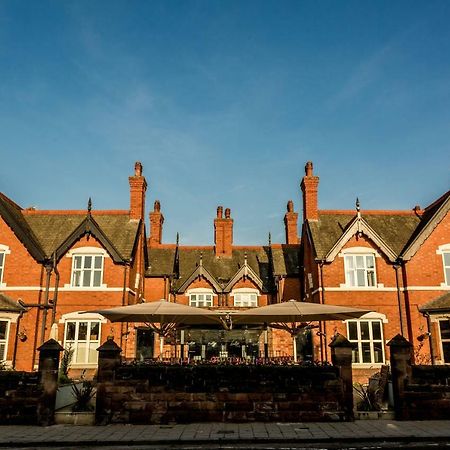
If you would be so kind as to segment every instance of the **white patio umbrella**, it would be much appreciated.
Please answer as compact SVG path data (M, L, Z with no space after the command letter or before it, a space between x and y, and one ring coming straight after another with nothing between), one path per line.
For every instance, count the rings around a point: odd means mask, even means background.
M112 322L143 322L160 336L160 355L162 355L164 337L168 335L171 330L182 325L207 324L214 324L221 323L220 316L214 312L204 309L171 302L162 299L157 301L126 306L102 310L86 311L82 313L97 313L103 316Z
M310 326L310 322L316 321L345 320L353 318L358 318L371 311L357 308L304 302L298 302L294 300L251 309L233 314L232 319L234 323L249 324L268 324L270 327L284 330L290 333L293 339L294 361L297 361L296 346L296 342L295 338L301 331Z

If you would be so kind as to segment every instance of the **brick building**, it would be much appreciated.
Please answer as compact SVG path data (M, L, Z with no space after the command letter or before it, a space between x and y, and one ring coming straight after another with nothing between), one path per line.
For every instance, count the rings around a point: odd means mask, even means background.
M72 369L96 369L96 347L112 334L123 350L124 356L142 358L158 355L158 336L138 324L111 324L97 314L79 314L83 311L164 299L194 306L230 311L294 299L323 303L361 307L374 311L359 320L320 323L320 330L308 331L298 337L297 349L301 358L327 359L327 345L335 332L339 331L355 342L354 365L356 374L364 378L388 358L386 342L400 332L414 344L418 360L450 363L450 242L449 191L426 209L415 208L409 211L366 211L357 206L354 211L325 211L318 208L318 177L314 175L312 163L307 163L301 185L303 196L302 240L298 236L298 214L289 200L284 219L287 242L260 246L233 246L233 220L230 209L219 206L211 225L214 232L214 246L185 246L177 242L169 244L162 241L164 219L160 203L156 200L149 216L149 236L147 240L145 224L145 199L147 186L140 163L136 163L134 175L130 177L130 210L97 211L89 204L85 211L42 211L22 208L0 193L0 359L19 369L31 370L36 365L36 348L51 335L75 350ZM228 332L218 329L199 327L171 336L164 347L166 355L174 355L176 342L186 341L188 354L195 358L218 356L254 356L260 353L266 339L271 355L292 355L292 340L284 331L242 326Z

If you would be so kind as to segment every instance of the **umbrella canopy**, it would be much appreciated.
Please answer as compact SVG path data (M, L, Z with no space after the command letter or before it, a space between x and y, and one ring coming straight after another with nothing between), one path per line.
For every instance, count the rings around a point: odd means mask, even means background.
M358 318L371 311L355 308L304 302L298 302L294 300L290 300L287 302L279 303L240 312L232 315L233 322L247 324L263 323L269 325L270 327L285 330L291 334L293 342L293 347L294 361L297 361L296 336L304 330L308 328L315 328L309 324L313 321L344 320L354 318Z
M344 320L354 318L358 318L371 311L357 308L321 304L304 302L298 302L294 300L289 301L252 309L233 314L232 317L234 323L252 324L259 323L267 323L269 324L282 323L286 324L305 323L313 321L339 320Z
M201 324L214 324L221 323L219 316L214 312L200 308L169 302L165 300L160 300L155 302L143 303L102 310L88 311L84 311L84 313L96 313L100 314L112 322L141 322L145 323L156 332L162 336L167 335L170 330L176 326L182 325Z

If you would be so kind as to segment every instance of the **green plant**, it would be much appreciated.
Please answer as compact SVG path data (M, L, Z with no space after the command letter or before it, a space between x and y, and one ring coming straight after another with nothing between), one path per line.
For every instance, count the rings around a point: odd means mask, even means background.
M72 411L76 412L85 411L91 411L95 408L89 403L95 394L96 391L91 381L84 380L81 387L79 387L75 384L72 385L72 391L76 401L72 407Z
M71 380L68 374L71 362L73 357L74 351L70 344L64 351L61 360L59 371L58 380L59 384L67 384L71 382Z
M369 385L364 385L360 383L354 383L353 386L354 391L359 398L356 403L356 407L358 411L377 411L381 410L381 406L379 402L379 388L373 384L369 383Z

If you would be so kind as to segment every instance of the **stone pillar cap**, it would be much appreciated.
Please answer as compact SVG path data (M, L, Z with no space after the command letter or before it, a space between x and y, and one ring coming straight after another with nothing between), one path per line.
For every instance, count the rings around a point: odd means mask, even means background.
M332 348L341 347L355 348L356 344L349 341L346 337L339 333L337 333L334 337L332 341L328 346Z
M45 350L49 350L64 351L64 349L57 341L53 339L50 339L45 342L39 347L36 349L39 351Z
M97 348L97 351L103 351L122 352L122 349L115 343L113 339L108 339L108 340L104 342L101 346Z
M389 341L386 345L390 347L403 347L408 348L412 347L412 344L405 338L399 334L396 335L396 336Z

